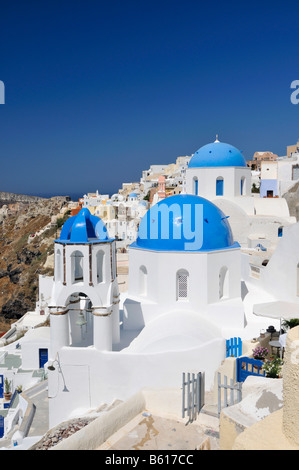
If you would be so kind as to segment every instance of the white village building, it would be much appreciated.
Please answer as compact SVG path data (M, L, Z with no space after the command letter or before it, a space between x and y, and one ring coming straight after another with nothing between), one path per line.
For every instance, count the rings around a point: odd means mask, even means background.
M135 192L130 192L127 198L123 195L114 195L109 199L102 201L93 207L86 206L97 216L100 217L105 224L109 233L110 237L117 239L117 248L121 247L125 248L135 240L137 235L139 223L149 207L149 203L143 199L143 196Z

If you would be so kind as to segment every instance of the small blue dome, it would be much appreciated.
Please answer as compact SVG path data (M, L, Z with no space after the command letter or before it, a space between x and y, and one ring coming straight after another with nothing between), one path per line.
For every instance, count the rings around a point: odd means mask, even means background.
M138 197L136 193L133 192L129 194L129 197L132 198L137 198Z
M210 143L202 147L196 151L190 160L188 168L197 167L247 167L246 161L244 157L240 151L236 148L229 144L223 143L217 140L213 143Z
M60 237L57 241L64 243L79 243L77 244L100 242L110 241L106 227L102 220L99 217L91 215L89 209L83 207L78 214L69 218L64 224L61 230Z
M159 202L149 209L141 221L136 240L130 247L158 251L211 251L223 249L239 247L239 243L234 243L231 229L226 216L222 212L217 206L202 197L184 194L169 197Z

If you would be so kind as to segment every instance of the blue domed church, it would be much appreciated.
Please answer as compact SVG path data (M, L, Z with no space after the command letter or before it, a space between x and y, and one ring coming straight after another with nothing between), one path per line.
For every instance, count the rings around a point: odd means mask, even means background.
M186 191L188 194L199 195L210 200L223 197L227 199L233 199L237 197L248 196L251 192L251 172L242 153L236 148L229 144L221 142L217 138L214 142L203 146L196 151L190 160L188 168L186 171Z
M142 219L136 241L129 247L129 287L128 296L124 303L124 329L142 328L159 316L171 312L180 312L183 318L188 311L215 325L224 336L233 333L236 328L244 328L244 315L241 297L241 262L240 245L234 242L230 226L227 217L217 206L202 197L187 194L168 197L153 206Z

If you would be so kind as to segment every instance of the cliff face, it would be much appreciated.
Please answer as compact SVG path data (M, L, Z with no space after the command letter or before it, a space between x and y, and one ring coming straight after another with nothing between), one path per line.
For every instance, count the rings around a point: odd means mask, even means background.
M46 199L35 196L31 196L18 194L7 192L1 192L0 190L0 207L4 205L5 204L10 204L18 202L23 203L27 203L41 201L45 200Z
M53 275L53 269L46 261L53 253L54 248L53 242L57 235L57 220L60 225L69 215L67 197L57 197L57 198L14 201L9 204L2 205L0 212L0 332L8 329L11 322L15 321L28 311L34 309L37 298L38 280L38 274Z

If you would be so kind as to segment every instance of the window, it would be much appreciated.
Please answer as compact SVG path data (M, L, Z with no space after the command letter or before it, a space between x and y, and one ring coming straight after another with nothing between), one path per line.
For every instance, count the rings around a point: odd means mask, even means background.
M71 256L72 262L72 282L79 282L83 281L83 256L82 252L78 251L74 251Z
M57 250L55 258L55 279L56 281L60 281L62 276L62 271L61 254L60 250Z
M218 177L216 180L216 196L223 196L224 182L222 177Z
M240 182L241 186L240 191L241 195L246 195L246 191L245 182L246 181L245 177L242 177Z
M224 266L220 269L219 276L219 299L226 298L230 297L229 296L228 268L225 266Z
M146 295L147 293L147 271L146 267L142 265L139 269L139 294L142 295Z
M198 195L198 179L199 178L195 177L193 179L193 187L194 185L193 193L194 195Z
M189 273L185 270L179 270L177 274L177 281L176 279L177 285L177 300L188 300L188 283Z
M283 227L279 227L278 230L278 237L282 237L283 235Z
M97 283L102 283L104 279L103 280L104 276L103 275L104 271L103 266L104 268L104 253L101 249L100 251L98 251L96 256L97 274Z

